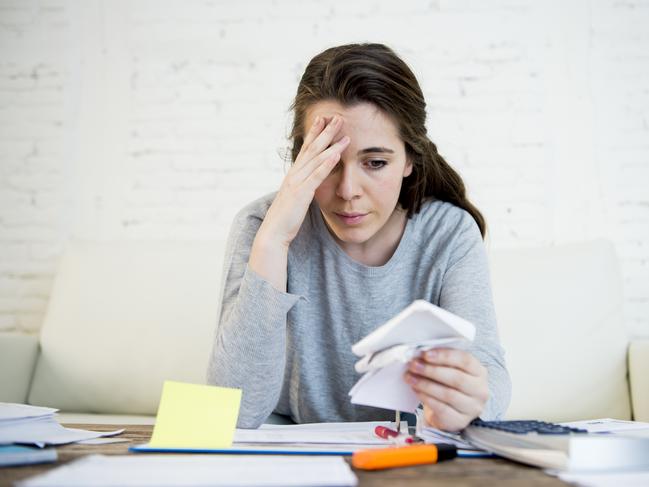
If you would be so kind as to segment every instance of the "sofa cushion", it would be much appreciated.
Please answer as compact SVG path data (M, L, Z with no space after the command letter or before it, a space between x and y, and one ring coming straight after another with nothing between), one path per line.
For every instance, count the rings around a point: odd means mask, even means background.
M59 408L64 411L121 414L156 414L163 381L167 379L205 384L205 373L217 319L223 250L223 242L138 242L98 243L78 242L70 245L62 260L56 277L41 334L41 349L29 398L29 403Z
M14 332L0 332L0 402L11 402L24 403L27 398L35 364L38 356L38 337Z
M557 421L604 417L630 419L630 406L626 364L627 336L623 320L621 280L616 257L612 245L602 241L538 249L493 251L491 255L492 282L500 333L513 383L513 395L507 418L537 418Z
M649 374L646 372L649 371L649 339L637 339L630 343L628 358L629 374L629 379L631 387L631 398L634 420L638 421L649 422Z

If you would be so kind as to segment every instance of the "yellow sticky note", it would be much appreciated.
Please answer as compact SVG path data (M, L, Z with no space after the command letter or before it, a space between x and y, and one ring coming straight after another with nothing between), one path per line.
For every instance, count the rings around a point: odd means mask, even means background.
M231 446L238 416L241 398L241 389L236 389L169 381L165 381L157 414L156 421L150 442L150 446L169 448L226 448Z

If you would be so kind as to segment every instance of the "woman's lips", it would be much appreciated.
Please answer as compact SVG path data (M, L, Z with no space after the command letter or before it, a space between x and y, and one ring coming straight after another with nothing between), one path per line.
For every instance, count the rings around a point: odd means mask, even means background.
M355 225L360 223L364 218L368 214L358 213L352 213L348 214L344 213L334 213L344 224L349 225Z

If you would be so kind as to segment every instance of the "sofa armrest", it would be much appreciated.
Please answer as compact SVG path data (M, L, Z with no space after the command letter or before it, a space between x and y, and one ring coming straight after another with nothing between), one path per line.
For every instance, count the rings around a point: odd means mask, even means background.
M630 343L628 355L629 379L634 420L649 422L649 374L646 372L649 371L649 340L635 340Z
M39 349L39 337L12 332L0 332L0 402L7 402L26 403Z

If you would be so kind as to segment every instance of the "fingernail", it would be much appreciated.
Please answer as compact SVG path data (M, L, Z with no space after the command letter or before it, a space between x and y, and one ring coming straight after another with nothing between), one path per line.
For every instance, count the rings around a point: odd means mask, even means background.
M350 137L348 136L346 136L342 138L341 141L342 144L346 144L350 141Z
M434 359L437 358L437 352L435 351L430 351L426 352L426 358L430 359Z
M424 368L424 367L422 363L418 361L415 361L411 363L411 370L415 371L416 372L422 372Z
M320 116L317 116L314 121L314 126L316 126L320 124L321 118Z
M418 381L418 379L414 376L410 374L406 374L405 379L406 382L412 385L416 384Z

